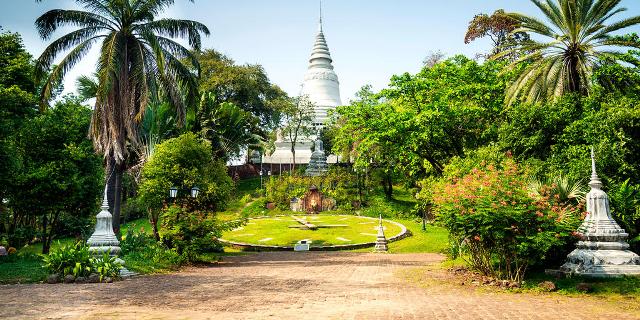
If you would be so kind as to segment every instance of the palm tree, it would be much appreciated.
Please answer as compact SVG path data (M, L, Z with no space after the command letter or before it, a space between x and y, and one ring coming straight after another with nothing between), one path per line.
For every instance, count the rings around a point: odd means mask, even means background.
M594 65L604 59L622 60L624 53L618 50L625 48L640 48L640 43L628 37L615 36L613 33L634 25L640 24L640 15L614 22L610 20L627 9L619 6L622 0L530 0L543 12L548 24L536 18L516 13L507 14L520 23L520 27L512 32L534 33L547 41L528 41L515 48L501 52L492 58L497 59L510 54L521 53L521 58L508 66L507 71L517 70L519 75L507 90L506 104L511 104L519 97L530 103L541 102L569 93L588 94L591 88L590 78ZM529 63L520 70L521 62Z
M151 97L163 96L171 102L178 115L179 124L184 122L186 105L192 105L197 99L197 75L182 61L187 61L199 72L199 64L191 52L173 39L186 38L190 46L197 51L201 48L201 33L208 35L209 31L205 25L194 21L171 19L155 19L162 11L173 4L175 0L75 0L86 11L57 9L46 12L36 20L36 26L42 38L48 40L59 27L71 26L76 29L51 42L37 60L37 75L43 82L40 99L41 108L46 108L54 89L62 80L67 72L87 54L94 44L100 42L100 54L96 69L98 83L95 106L92 118L90 132L96 151L104 155L106 162L110 202L113 206L114 231L119 232L120 206L123 170L131 147L139 143L139 125ZM56 57L66 52L65 56L55 66L51 67Z
M262 143L267 140L267 134L264 130L260 128L260 119L249 112L242 109L233 103L227 102L218 103L214 94L210 92L202 94L201 100L197 112L193 131L200 134L200 136L211 143L213 158L227 161L240 155L243 148L255 148Z

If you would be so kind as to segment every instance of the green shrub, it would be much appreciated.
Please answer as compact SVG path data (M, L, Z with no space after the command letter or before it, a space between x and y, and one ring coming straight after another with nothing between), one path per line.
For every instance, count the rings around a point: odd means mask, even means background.
M100 258L94 258L91 260L92 264L92 268L99 276L101 281L107 277L111 277L112 279L116 279L120 277L119 273L122 268L122 265L116 261L118 259L114 256L110 256L108 252L104 252Z
M148 273L166 270L171 270L176 268L182 264L185 260L182 256L178 254L176 249L168 249L163 244L156 242L152 236L143 232L135 232L131 229L128 229L126 234L120 244L122 250L123 256L128 268L139 273Z
M640 252L640 186L631 184L629 179L617 186L613 186L609 194L612 210L612 215L619 224L629 233L629 237L628 241L635 252Z
M216 220L213 213L197 210L193 211L181 206L172 206L163 211L161 228L162 242L170 248L176 248L177 252L183 256L188 261L197 261L200 255L207 252L223 252L222 244L216 239L221 236L224 231L230 230L241 224L241 222L235 222L223 223Z
M145 233L141 232L137 233L133 231L133 228L129 228L126 233L122 238L120 242L121 253L124 255L141 250L149 247L155 243L154 239Z
M472 267L487 275L521 282L528 267L544 260L549 252L556 248L562 247L568 242L575 241L577 235L575 231L580 223L581 208L571 205L561 205L547 192L541 191L542 196L536 196L528 190L529 180L513 161L508 160L504 162L500 168L490 165L480 166L461 178L445 180L435 184L432 198L438 219L449 231L452 241L452 254L458 254L460 249L469 256L469 262Z
M138 203L149 213L155 236L159 239L157 225L159 216L163 211L167 204L169 189L175 187L181 189L176 200L181 206L186 206L191 210L205 210L211 212L224 210L230 198L230 194L233 184L231 179L227 174L226 166L220 161L212 161L209 143L201 140L191 133L187 133L175 138L167 140L156 146L155 151L143 168L142 173L142 181L138 193ZM198 197L194 199L185 193L183 188L190 189L196 185L200 190Z
M78 242L72 245L65 245L53 250L47 255L43 255L44 266L50 274L58 274L63 277L67 275L72 275L76 277L84 276L85 277L91 274L93 270L92 263L92 257L88 246L82 242Z

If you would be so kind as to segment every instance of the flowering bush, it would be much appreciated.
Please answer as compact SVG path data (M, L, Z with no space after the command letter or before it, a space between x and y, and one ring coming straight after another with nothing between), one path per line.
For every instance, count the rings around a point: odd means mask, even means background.
M484 274L502 279L521 281L528 267L533 264L542 260L551 249L562 246L568 241L575 240L576 235L575 231L580 223L581 208L570 205L564 205L545 188L534 194L528 187L528 179L511 159L504 161L499 168L493 165L482 165L460 178L454 178L435 183L432 198L437 217L449 231L455 250L451 253L458 254L462 250L468 254L470 265Z

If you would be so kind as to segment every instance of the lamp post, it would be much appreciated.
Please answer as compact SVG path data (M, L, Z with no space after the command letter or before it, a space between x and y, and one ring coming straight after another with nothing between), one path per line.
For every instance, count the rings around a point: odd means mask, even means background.
M194 186L190 189L186 188L181 189L189 194L191 198L197 198L199 194L200 190L198 186ZM169 195L170 199L175 200L178 196L179 189L175 186L174 186L169 189Z
M263 189L263 170L261 169L259 173L260 177L260 189Z

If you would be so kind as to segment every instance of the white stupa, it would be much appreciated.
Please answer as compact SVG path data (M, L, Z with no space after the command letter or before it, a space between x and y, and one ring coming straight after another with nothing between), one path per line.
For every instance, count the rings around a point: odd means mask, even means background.
M322 12L322 8L320 8L320 15L318 31L309 61L309 66L304 78L301 91L301 95L307 96L310 101L314 104L314 118L313 122L316 132L328 121L328 111L334 109L342 104L340 94L338 78L334 70L330 53L323 31ZM270 163L275 164L280 163L287 164L293 162L293 156L291 150L291 144L286 137L278 135L275 152L269 156L264 156L263 163ZM308 137L300 137L296 144L295 153L296 157L295 164L308 164L312 156L311 148L316 139L315 135ZM328 157L328 163L336 163L336 158L332 155Z
M321 127L328 119L328 111L342 104L340 94L338 78L334 70L330 53L323 31L322 18L322 13L320 17L318 32L309 62L309 66L303 82L301 94L308 96L310 100L315 106L315 115L314 124Z

